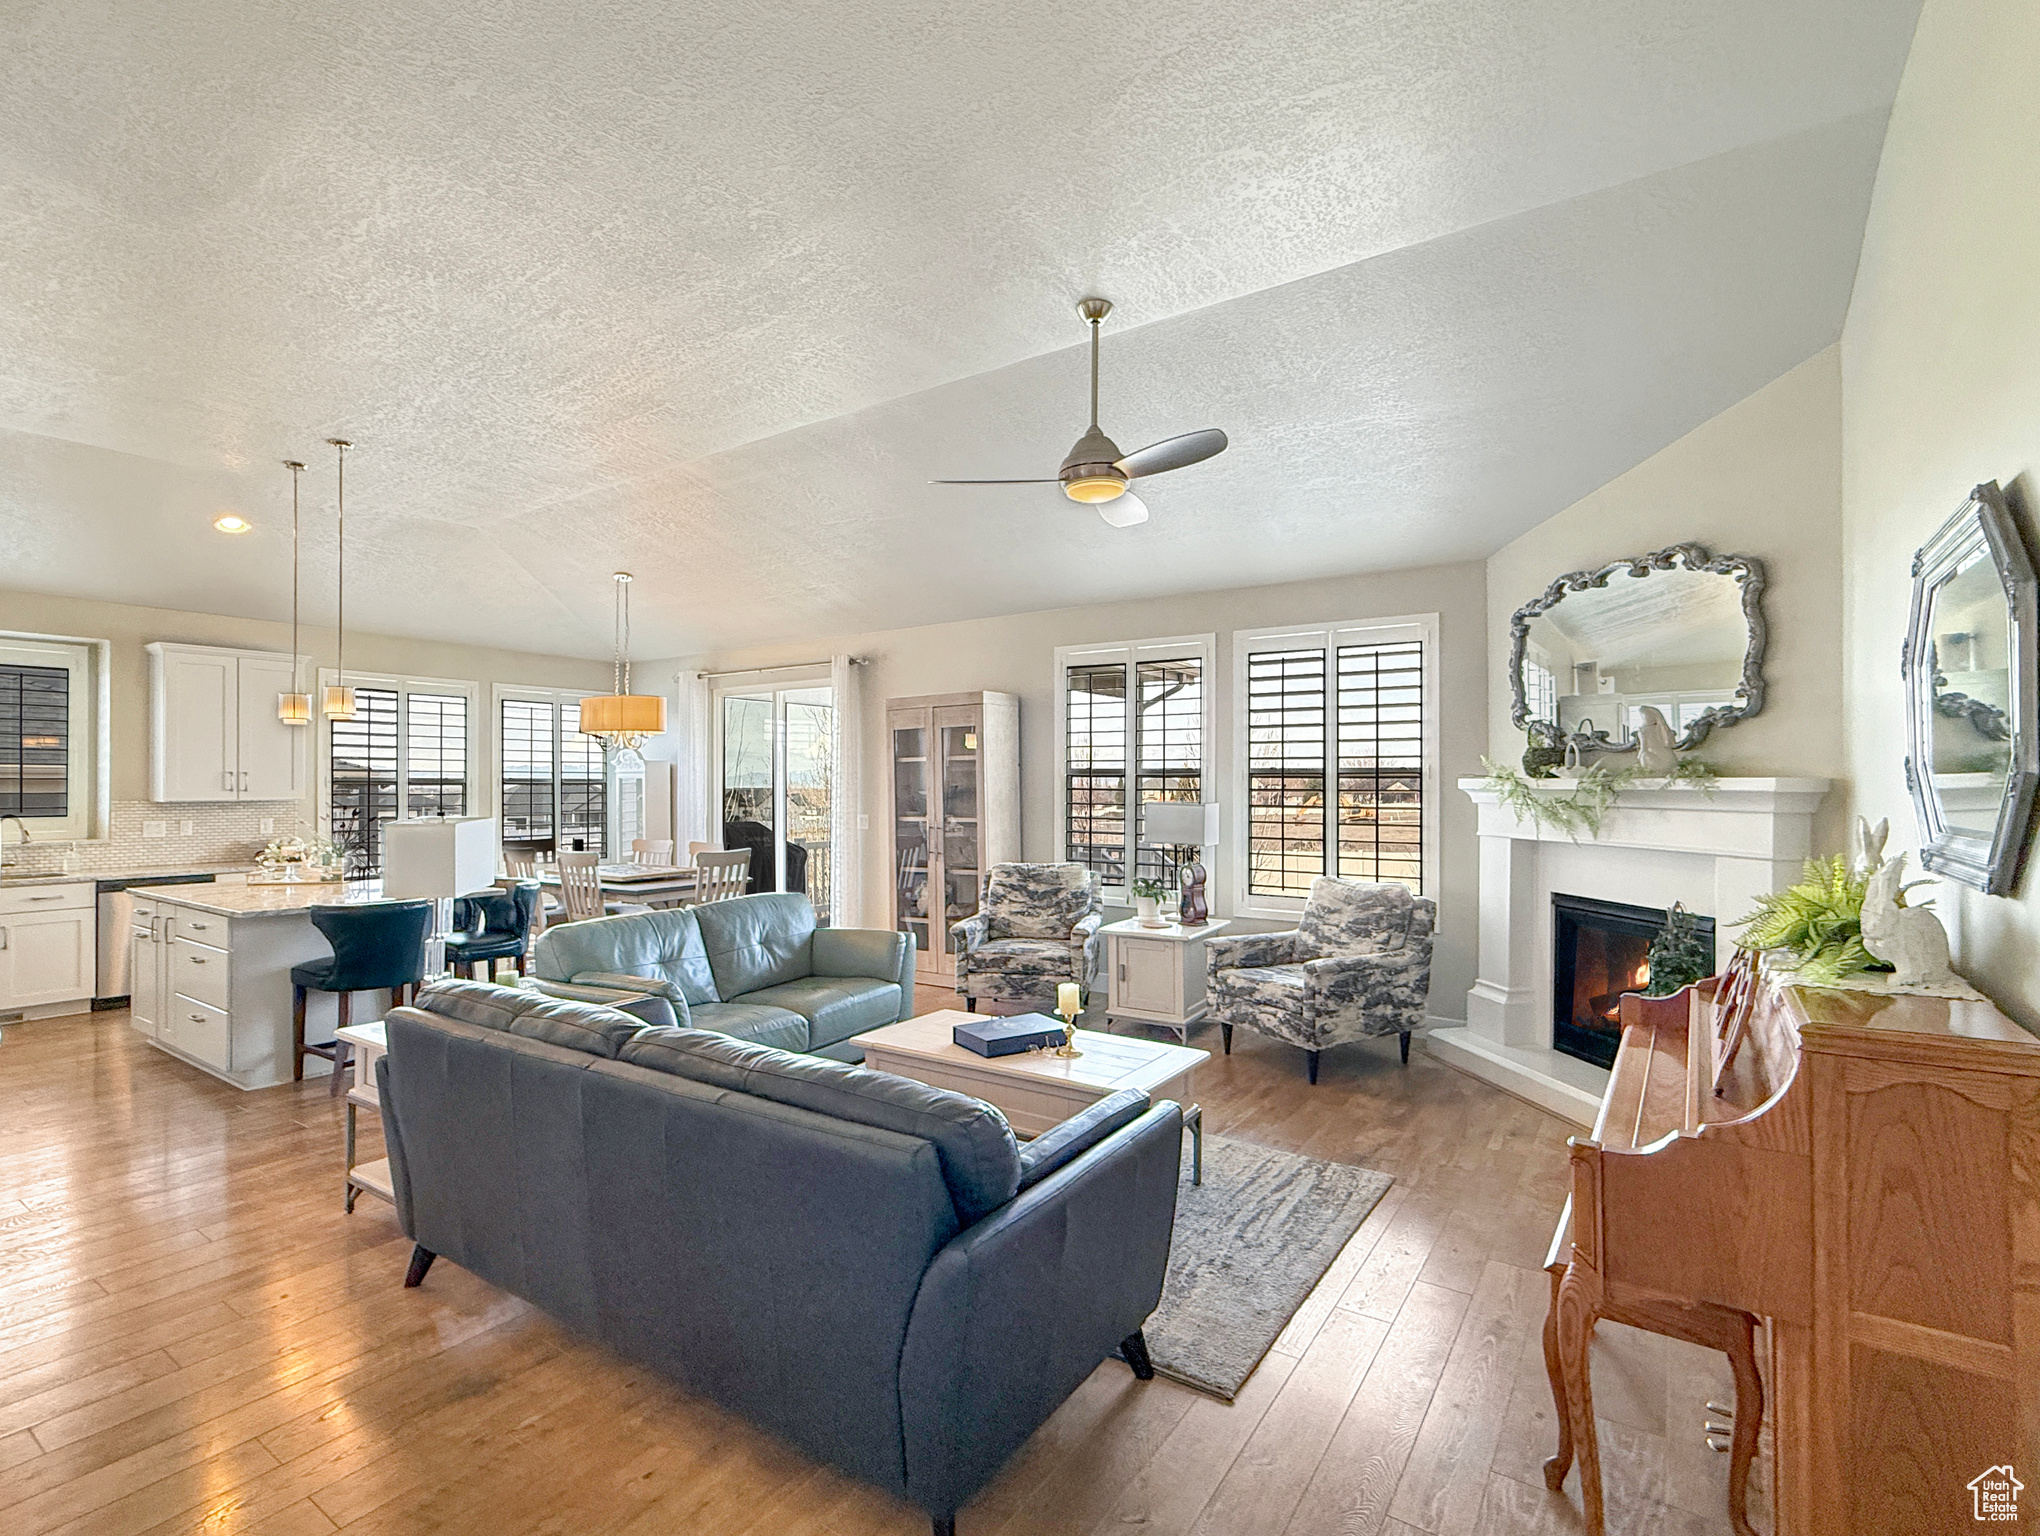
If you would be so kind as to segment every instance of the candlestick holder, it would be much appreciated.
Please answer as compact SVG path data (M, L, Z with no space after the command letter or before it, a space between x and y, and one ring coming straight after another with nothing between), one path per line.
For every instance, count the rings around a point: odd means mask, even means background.
M1058 1009L1056 1016L1063 1021L1064 1029L1064 1043L1052 1053L1060 1058L1071 1059L1082 1057L1084 1053L1074 1045L1075 1021L1073 1017L1065 1014Z

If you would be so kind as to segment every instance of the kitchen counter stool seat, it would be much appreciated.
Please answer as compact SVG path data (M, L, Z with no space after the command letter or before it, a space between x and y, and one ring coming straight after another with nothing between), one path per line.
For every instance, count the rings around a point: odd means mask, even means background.
M328 1093L336 1097L352 1052L346 1041L337 1038L329 1045L306 1044L307 992L336 993L339 1027L351 1025L351 995L356 992L388 990L396 1007L405 992L413 995L423 978L426 945L434 923L436 903L427 900L308 907L307 915L335 951L330 959L293 965L293 1081L303 1081L305 1056L316 1055L334 1063Z

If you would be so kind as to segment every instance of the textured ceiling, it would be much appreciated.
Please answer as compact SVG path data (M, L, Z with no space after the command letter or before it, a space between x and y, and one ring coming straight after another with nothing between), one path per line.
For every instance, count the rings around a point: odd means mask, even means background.
M597 656L606 649L611 568L632 567L640 655L1484 554L1827 344L1840 331L1879 145L1918 0L1514 0L1373 0L1229 6L1122 0L984 7L893 3L348 5L0 3L0 585L273 618L287 612L287 455L309 458L313 508L330 508L329 435L350 436L350 617L364 628ZM1049 474L1083 424L1082 330L1070 306L1085 291L1116 300L1107 331L1104 423L1124 447L1210 424L1234 437L1222 459L1151 482L1152 522L1120 533L1046 489L933 489L930 476ZM206 525L229 506L257 520L257 534L228 541Z

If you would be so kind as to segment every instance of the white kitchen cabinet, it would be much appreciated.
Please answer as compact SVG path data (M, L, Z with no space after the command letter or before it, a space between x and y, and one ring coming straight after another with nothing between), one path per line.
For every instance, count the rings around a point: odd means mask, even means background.
M151 1039L158 1037L164 1006L164 946L160 933L162 919L155 903L138 900L133 907L130 931L130 987L129 1022L136 1031Z
M304 791L306 726L288 726L278 718L277 695L292 691L293 669L290 656L153 641L145 648L150 658L151 704L151 799L160 803L298 799Z
M87 882L0 890L0 1015L50 1015L89 1008L96 984L96 912L94 887Z

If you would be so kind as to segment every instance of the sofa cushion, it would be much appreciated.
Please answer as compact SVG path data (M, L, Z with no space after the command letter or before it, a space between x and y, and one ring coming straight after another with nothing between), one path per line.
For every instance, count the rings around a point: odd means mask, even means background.
M618 915L549 927L534 945L533 959L535 974L549 981L567 981L586 973L617 973L660 978L673 984L687 1004L717 1001L721 998L692 909L665 909L649 912Z
M1017 1143L1004 1117L982 1101L885 1073L742 1042L697 1030L643 1030L624 1046L620 1060L865 1125L920 1137L935 1146L959 1220L967 1226L1012 1199L1018 1188L1020 1169Z
M1294 959L1299 961L1401 948L1407 942L1414 913L1414 899L1407 887L1392 883L1363 883L1322 876L1314 879L1306 907L1298 922Z
M1089 871L1082 864L1009 862L995 865L988 882L983 908L989 917L992 938L1053 938L1067 941L1076 924L1088 914L1092 899Z
M743 1002L787 1009L803 1016L809 1025L805 1047L810 1050L833 1044L898 1020L901 1006L900 988L896 983L875 981L868 978L810 976L744 995ZM723 1028L697 1022L696 1027Z
M668 1027L687 1023L686 1004L676 1005L669 997L660 993L626 992L597 985L566 982L550 982L527 978L523 988L554 998L596 1004L635 1016L641 1023Z
M814 910L804 894L772 893L704 904L691 910L699 926L719 999L732 999L811 974L812 937L816 924Z
M690 1009L690 1028L695 1030L716 1032L740 1040L791 1051L806 1050L810 1043L810 1026L804 1016L789 1009L743 1001L704 1004Z
M620 1045L647 1026L644 1020L612 1007L557 999L530 991L478 982L447 980L432 983L420 990L415 1005L422 1011L595 1055L617 1058Z

